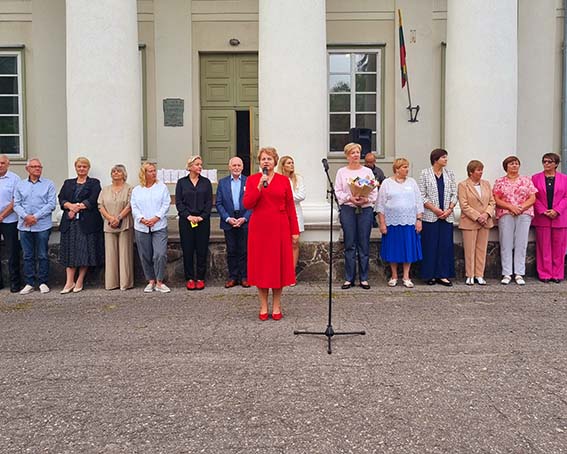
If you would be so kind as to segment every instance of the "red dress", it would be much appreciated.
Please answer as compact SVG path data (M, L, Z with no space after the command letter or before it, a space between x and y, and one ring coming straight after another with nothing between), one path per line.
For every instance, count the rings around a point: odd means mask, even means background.
M262 288L280 288L296 283L292 248L292 235L299 234L299 230L291 186L289 179L279 174L275 173L272 180L267 187L259 191L257 187L262 174L258 172L247 179L243 201L244 207L253 210L249 221L248 234L248 280L250 284Z

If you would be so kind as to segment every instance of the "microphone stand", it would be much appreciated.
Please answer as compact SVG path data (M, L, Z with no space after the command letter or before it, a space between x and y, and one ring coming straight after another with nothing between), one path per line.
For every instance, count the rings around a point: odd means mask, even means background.
M332 322L332 307L333 303L332 298L332 286L333 254L333 202L335 201L340 213L340 207L334 188L334 186L329 174L329 166L326 158L322 160L322 161L329 185L329 189L327 189L327 193L330 197L331 201L329 228L330 233L329 246L329 261L328 284L328 322L326 330L323 332L302 331L294 330L294 335L323 335L327 337L328 343L327 353L332 354L332 337L336 335L366 335L365 331L341 332L337 332L333 329Z

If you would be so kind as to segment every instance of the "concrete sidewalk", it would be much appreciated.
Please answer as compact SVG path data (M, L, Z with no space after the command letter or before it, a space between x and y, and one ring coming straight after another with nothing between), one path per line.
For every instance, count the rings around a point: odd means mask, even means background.
M453 288L418 286L412 290L374 286L369 292L358 288L343 291L334 286L333 325L336 331L366 330L366 336L334 336L332 356L327 354L325 336L294 336L294 329L325 330L327 323L327 284L302 284L284 291L284 320L260 322L255 289L210 287L199 293L176 288L169 294L142 294L142 287L127 292L94 290L68 295L34 293L24 297L0 291L0 452L5 453L200 453L429 453L567 453L567 284L542 284L530 278L527 286L502 286L492 279L487 287L457 285Z

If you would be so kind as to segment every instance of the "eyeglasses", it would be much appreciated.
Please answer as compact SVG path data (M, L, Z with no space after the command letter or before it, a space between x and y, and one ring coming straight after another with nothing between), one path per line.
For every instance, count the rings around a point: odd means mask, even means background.
M552 164L556 163L552 160L548 159L546 159L542 160L542 163L545 164Z
M32 168L38 168L40 169L44 167L40 165L30 165L27 167Z

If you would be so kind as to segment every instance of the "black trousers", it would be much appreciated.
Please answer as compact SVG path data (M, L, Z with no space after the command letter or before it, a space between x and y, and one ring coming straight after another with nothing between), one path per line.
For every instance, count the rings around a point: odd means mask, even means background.
M224 231L227 251L227 260L229 275L229 279L238 281L247 280L247 244L248 230L246 222L242 227L229 229Z
M187 219L179 218L179 229L181 245L183 253L183 259L185 278L187 280L204 280L207 269L207 261L210 233L210 217L199 223L196 227L192 227ZM196 274L195 271L195 262L194 257L196 254Z
M0 223L0 233L4 240L4 251L8 258L8 267L11 290L19 290L21 287L20 260L20 244L18 237L17 222L11 223ZM1 271L0 274L0 288L4 287Z

